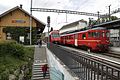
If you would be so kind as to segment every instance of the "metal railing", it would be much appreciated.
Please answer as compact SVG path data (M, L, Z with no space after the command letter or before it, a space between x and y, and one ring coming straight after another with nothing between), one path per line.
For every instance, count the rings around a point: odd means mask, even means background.
M120 69L119 65L114 65L111 63L110 63L103 61L91 58L90 56L82 55L79 54L79 53L72 51L64 49L56 45L50 44L48 47L62 62L80 78L80 80L120 80Z

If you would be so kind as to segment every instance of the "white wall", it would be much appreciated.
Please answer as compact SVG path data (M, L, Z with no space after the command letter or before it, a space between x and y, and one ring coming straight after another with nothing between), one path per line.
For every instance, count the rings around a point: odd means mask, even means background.
M72 25L68 27L66 26L64 26L68 28L60 30L60 33L67 32L65 31L77 30L88 26L87 25L85 22L80 22L75 25L77 26Z
M119 29L110 29L110 35L111 33L110 37L119 37Z
M66 29L60 30L60 33L66 32L67 31L76 30L76 27L70 27L72 28L68 28Z
M79 22L78 30L79 29L83 29L81 28L87 27L87 24L83 22Z
M79 78L77 77L74 75L73 75L70 73L68 68L66 68L66 67L56 56L51 53L52 52L47 49L49 48L46 48L47 54L48 63L50 68L53 68L54 66L54 68L62 73L63 73L64 77L64 80L79 80L81 79L77 79Z

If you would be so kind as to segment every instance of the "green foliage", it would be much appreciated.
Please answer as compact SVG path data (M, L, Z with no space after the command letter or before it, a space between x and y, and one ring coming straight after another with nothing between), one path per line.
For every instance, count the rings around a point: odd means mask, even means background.
M0 46L0 55L4 55L5 57L6 54L13 55L13 56L18 58L22 58L24 54L24 47L21 45L16 43L10 42L6 42L8 43L1 43Z
M96 25L102 23L109 22L110 21L117 20L119 18L115 16L111 16L109 21L109 17L105 17L95 20L90 20L89 23L90 26Z
M8 79L9 77L9 70L7 68L5 71L0 74L0 80L10 80Z
M102 23L110 21L117 20L119 18L115 16L111 16L109 21L109 17L100 18L100 23Z
M8 80L7 77L8 79L8 74L13 74L15 70L19 68L21 66L25 64L28 64L29 60L29 59L33 59L34 48L31 48L25 47L19 44L14 41L10 42L4 42L0 43L0 80Z
M3 29L3 32L6 33L10 33L13 40L17 40L15 41L20 42L19 39L20 36L24 36L25 40L24 44L29 44L29 39L27 38L28 36L29 31L29 27L7 27ZM31 43L35 43L36 41L36 36L35 38L37 31L38 30L34 27L33 29L32 27L32 36L33 42Z
M119 18L115 16L111 16L111 20L114 21L112 20L117 20Z

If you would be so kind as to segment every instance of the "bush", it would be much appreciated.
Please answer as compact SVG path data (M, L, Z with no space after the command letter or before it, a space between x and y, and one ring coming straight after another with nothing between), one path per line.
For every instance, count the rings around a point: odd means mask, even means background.
M22 65L27 64L31 64L29 60L29 59L33 59L34 48L32 48L24 47L24 46L19 44L14 41L3 41L5 42L0 42L0 80L8 80L8 74L14 74L14 72L15 70L20 68Z
M8 55L13 55L13 56L21 59L24 55L24 47L21 45L15 42L3 42L5 43L0 43L0 56L3 55L3 56Z
M9 70L7 69L2 73L1 72L0 77L1 79L0 80L4 80L8 80L9 76Z

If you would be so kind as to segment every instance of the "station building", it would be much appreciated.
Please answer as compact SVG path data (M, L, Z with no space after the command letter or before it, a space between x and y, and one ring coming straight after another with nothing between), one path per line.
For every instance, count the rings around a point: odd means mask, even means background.
M32 17L32 31L31 29L32 35L32 43L34 43L36 41L39 34L42 33L45 27L45 23L42 22L33 16L31 16L28 12L23 9L22 10L22 5L19 6L21 7L17 6L7 11L0 15L0 41L9 40L15 40L19 42L28 43L29 43L30 37L30 17Z
M85 27L87 27L87 21L83 20L79 20L65 25L63 26L62 27L59 31L61 32L59 33L64 33L64 32L76 30L81 29Z

